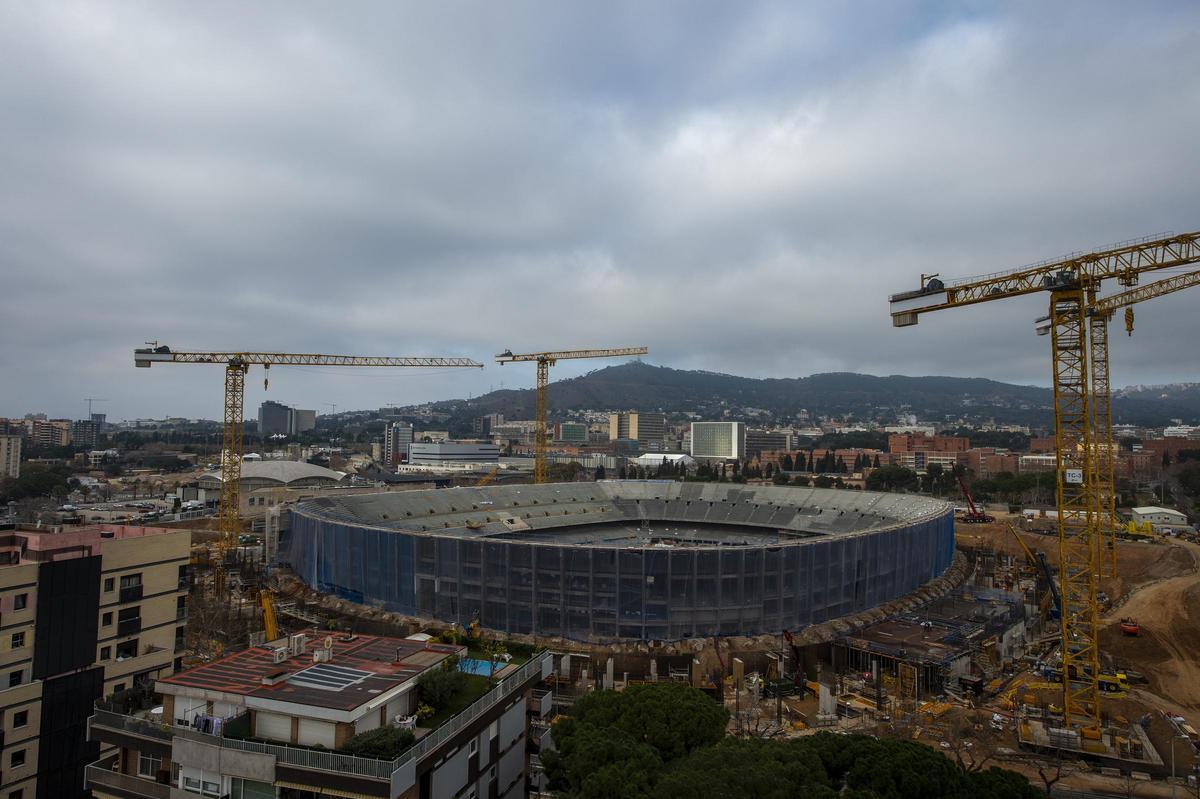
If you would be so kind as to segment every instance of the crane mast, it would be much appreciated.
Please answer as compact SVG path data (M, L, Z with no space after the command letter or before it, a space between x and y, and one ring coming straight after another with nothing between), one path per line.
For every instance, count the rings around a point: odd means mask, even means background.
M514 354L509 350L494 356L499 364L534 361L537 365L537 377L535 397L535 483L540 484L548 482L547 446L548 393L549 369L559 360L611 357L638 356L649 353L646 347L614 348L554 351Z
M1105 280L1114 279L1124 286L1135 286L1143 274L1200 262L1200 232L1133 240L1095 253L1080 253L1019 269L946 283L936 275L922 276L919 290L893 295L890 299L893 326L915 326L921 314L1048 291L1049 311L1041 331L1050 334L1052 351L1057 478L1056 487L1060 563L1062 676L1064 714L1068 725L1082 720L1086 728L1097 732L1100 726L1099 687L1099 639L1097 589L1102 534L1114 524L1115 506L1106 315L1097 318L1095 309L1105 303L1096 296Z

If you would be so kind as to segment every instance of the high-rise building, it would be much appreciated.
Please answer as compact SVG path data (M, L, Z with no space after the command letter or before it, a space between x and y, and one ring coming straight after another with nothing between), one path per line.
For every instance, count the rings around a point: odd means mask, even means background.
M289 406L270 400L266 400L260 406L258 417L259 425L259 434L264 437L275 435L288 435L291 428L291 416L292 410Z
M630 412L609 414L609 438L611 442L620 439L630 439L635 440L644 448L649 449L651 444L656 444L659 449L666 433L666 422L664 413L657 413Z
M82 448L92 449L97 446L99 429L97 425L94 421L88 420L78 420L71 423L71 442L74 446Z
M746 435L744 422L691 422L690 453L694 459L723 460L742 460L745 456L745 445Z
M410 448L414 439L414 430L411 424L403 422L395 422L385 426L385 437L383 449L383 462L393 466L408 458Z
M0 477L16 478L20 477L21 437L16 435L0 435Z
M25 438L31 447L58 447L67 446L71 439L71 421L64 419L48 420L42 415L36 416L27 416L23 421L25 429Z
M505 418L503 414L497 413L493 413L478 417L473 420L473 434L477 437L487 437L491 436L497 427L504 424Z
M169 675L181 665L187 608L190 531L101 525L63 531L15 529L0 548L0 595L4 616L4 646L0 648L0 704L3 720L0 796L33 799L83 796L85 771L101 754L101 745L88 735L88 719L98 698L111 695L124 696L126 691Z
M294 435L315 429L316 425L316 410L294 409L293 407L291 415L291 424L289 430L289 435Z

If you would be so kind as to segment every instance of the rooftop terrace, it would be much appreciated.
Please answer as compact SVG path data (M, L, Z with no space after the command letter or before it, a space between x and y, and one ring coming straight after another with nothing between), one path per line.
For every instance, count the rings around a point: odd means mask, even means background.
M466 654L467 647L370 635L328 636L314 629L306 633L303 647L293 647L283 662L276 662L276 651L289 645L287 638L236 652L207 664L200 665L157 681L159 691L173 693L170 686L347 711L351 710L412 679L451 656ZM331 643L331 654L326 661L315 662L313 653L323 650L326 642Z

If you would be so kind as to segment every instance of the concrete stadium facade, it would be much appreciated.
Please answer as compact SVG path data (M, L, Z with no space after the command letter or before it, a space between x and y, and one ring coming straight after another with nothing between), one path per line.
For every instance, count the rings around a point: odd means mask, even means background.
M648 481L595 482L411 491L308 500L294 507L278 558L314 589L407 615L466 624L477 615L484 627L500 631L596 642L778 633L860 612L907 594L940 575L952 564L954 541L952 505L931 498L859 491Z

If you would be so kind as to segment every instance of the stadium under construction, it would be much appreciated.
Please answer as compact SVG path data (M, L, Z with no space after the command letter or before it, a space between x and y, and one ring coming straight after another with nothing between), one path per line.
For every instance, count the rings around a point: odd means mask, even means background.
M387 493L312 500L295 506L278 557L309 587L350 601L414 617L466 625L474 621L498 632L570 639L581 642L664 641L701 637L775 634L855 614L907 595L945 572L955 556L952 506L927 497L844 490L625 480Z

